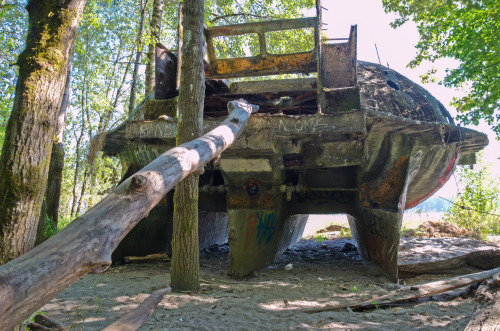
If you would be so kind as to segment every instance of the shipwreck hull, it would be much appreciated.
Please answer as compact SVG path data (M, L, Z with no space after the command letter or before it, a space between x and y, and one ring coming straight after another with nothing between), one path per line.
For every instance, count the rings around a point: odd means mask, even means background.
M404 210L416 206L445 184L461 160L468 161L489 142L484 134L456 126L444 106L421 87L389 68L356 60L356 26L352 27L346 43L331 44L320 42L321 21L318 17L274 22L256 22L235 26L210 28L206 31L209 61L206 65L206 84L203 132L209 132L228 114L227 101L242 98L260 106L259 112L251 116L243 133L219 158L208 163L200 179L200 239L200 249L227 239L230 247L229 270L234 277L243 277L272 262L279 253L300 239L309 214L347 214L352 232L362 256L380 266L392 280L397 280L397 257L401 222ZM123 163L129 165L129 176L175 145L177 126L175 75L170 72L177 61L175 56L165 48L157 49L157 63L164 64L165 70L157 69L157 86L169 87L155 93L168 99L156 100L150 95L136 110L129 120L107 134L102 149L109 154L118 155ZM268 55L264 44L259 46L263 54L250 58L230 59L216 59L211 38L232 34L253 33L262 34L270 29L293 29L315 26L315 48L306 54ZM135 251L133 247L147 241L137 252L144 254L170 250L172 212L171 199L167 198L164 205L129 234L114 255L115 260ZM228 83L220 78L294 72L307 73L317 70L317 77ZM155 226L165 239L152 238Z

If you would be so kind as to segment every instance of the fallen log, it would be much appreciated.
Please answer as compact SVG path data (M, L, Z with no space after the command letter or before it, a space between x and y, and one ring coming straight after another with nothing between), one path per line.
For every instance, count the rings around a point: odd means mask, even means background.
M375 307L379 307L384 305L393 304L404 301L412 300L435 295L483 281L500 272L500 268L496 268L491 270L459 276L442 280L419 285L403 287L397 290L381 296L375 297L369 300L360 302L355 302L348 304L326 305L322 307L302 310L303 312L312 313L345 309L349 308L353 310L360 309L365 309Z
M468 266L475 267L482 269L491 269L500 266L500 249L492 249L490 250L483 250L475 251L459 256L453 257L448 259L430 262L401 265L398 266L398 272L400 277L402 278L414 276L422 274L436 274L456 272L460 268Z
M167 288L159 290L150 295L148 298L135 309L125 315L118 320L102 330L103 331L134 331L138 329L147 319L154 311L163 298L165 294L171 292L171 288L167 286Z
M28 329L34 331L48 330L55 331L66 331L66 329L62 326L56 322L53 321L47 317L43 315L36 315L33 322L27 325Z
M499 272L485 284L479 287L476 293L476 299L474 312L473 316L464 331L495 331L500 330L500 272Z
M242 100L228 102L229 116L217 128L194 140L169 150L122 183L101 201L54 236L25 254L0 267L0 330L8 330L21 322L75 281L88 272L101 272L107 269L111 263L111 254L120 242L140 220L147 216L150 210L179 182L189 174L201 170L211 160L219 156L240 135L249 119L251 113L257 111L258 107L249 104Z
M170 261L171 259L167 254L163 253L159 253L155 254L152 254L144 256L127 256L123 257L124 263L134 263L155 262L159 262Z

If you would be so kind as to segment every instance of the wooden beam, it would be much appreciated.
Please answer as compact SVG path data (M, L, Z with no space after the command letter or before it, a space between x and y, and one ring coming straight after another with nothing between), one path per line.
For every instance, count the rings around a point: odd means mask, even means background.
M302 91L313 91L317 89L317 78L305 78L297 79L268 80L262 81L257 81L235 82L230 84L229 91L224 93L225 95L238 94L259 94L272 93L293 92L296 94Z
M142 303L135 309L121 317L120 319L103 329L102 331L134 331L141 327L142 325L153 312L166 294L171 292L171 287L166 287L168 288L158 290L152 294Z
M477 273L459 276L439 281L432 282L420 285L411 286L407 286L382 296L371 298L370 300L359 302L353 302L348 304L326 305L322 307L302 310L303 312L312 313L345 309L349 308L353 310L358 309L366 309L404 301L416 299L431 296L484 281L500 272L500 268L497 268Z
M102 272L110 266L112 253L119 243L176 184L191 173L202 169L209 161L218 156L237 139L246 125L252 112L256 112L258 108L242 100L228 102L228 107L230 114L227 119L212 131L194 140L169 150L122 183L101 201L54 236L25 254L0 267L0 330L8 330L20 323L75 281L88 272Z

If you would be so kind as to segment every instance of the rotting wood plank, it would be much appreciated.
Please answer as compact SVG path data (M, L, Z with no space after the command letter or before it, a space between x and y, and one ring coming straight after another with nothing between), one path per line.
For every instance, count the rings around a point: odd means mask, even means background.
M376 297L366 301L348 303L346 304L326 305L322 307L301 310L306 313L314 313L326 311L331 311L345 309L349 308L353 310L358 309L364 309L376 307L431 296L466 286L483 281L495 275L500 272L500 268L496 268L487 271L459 276L442 280L414 286L407 286L400 289L381 296Z
M75 281L88 272L102 272L110 266L112 253L119 243L177 183L190 174L203 168L209 161L218 156L237 139L246 125L252 112L256 112L258 107L249 104L243 100L229 102L228 106L230 113L227 119L212 131L194 140L169 150L122 183L92 208L50 239L23 255L0 267L0 330L8 330L20 323Z
M296 94L303 91L312 91L317 89L317 78L299 78L297 79L267 80L263 81L258 81L236 82L230 84L229 91L224 93L225 95L234 94L258 94L273 93L292 92Z

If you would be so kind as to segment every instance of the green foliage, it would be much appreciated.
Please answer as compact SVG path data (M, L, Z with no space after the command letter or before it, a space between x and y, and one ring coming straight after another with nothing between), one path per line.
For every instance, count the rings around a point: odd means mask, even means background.
M83 18L79 26L74 48L74 65L72 75L70 106L68 110L64 142L65 158L58 229L61 229L96 203L113 189L121 178L122 164L117 158L103 157L97 136L116 127L126 119L135 53L139 48L144 54L151 40L143 37L143 44L136 45L141 12L140 1L134 0L113 1L107 0L87 0ZM26 0L6 0L4 6L0 6L0 144L3 143L5 128L13 103L17 73L16 61L19 53L23 50L27 28ZM294 18L303 16L302 9L314 8L314 0L285 1L263 0L258 1L206 0L205 5L205 22L207 26L224 25L267 20ZM307 30L293 30L268 35L269 51L275 53L309 51L312 47L312 32ZM177 49L178 1L165 2L161 38L161 42L170 49ZM256 41L249 35L243 35L220 44L220 57L247 56L249 50L258 51ZM145 27L149 26L153 1L147 1ZM144 77L140 74L137 84L138 91L144 91ZM46 230L52 234L55 229L49 225ZM141 100L144 95L137 95L137 101ZM147 61L143 55L142 66Z
M478 124L480 119L484 119L500 135L500 82L499 68L500 64L500 6L497 0L382 0L386 12L394 12L400 16L392 23L392 27L398 27L411 19L417 24L420 40L416 46L418 52L416 56L410 63L409 67L416 67L424 61L432 62L441 58L452 58L458 60L460 64L458 68L446 70L446 76L441 83L448 87L464 88L469 92L463 97L454 99L453 103L459 112L459 120L465 124ZM431 70L423 79L432 81L435 70Z
M315 6L315 2L311 0L304 0L291 2L287 1L262 0L258 1L248 1L240 3L232 0L214 0L210 1L206 1L205 19L207 26L213 26L246 23L260 21L285 19L303 17L302 9L308 9ZM314 45L314 37L312 29L297 29L266 33L267 52L274 54L284 54L309 51L313 49ZM216 51L216 56L220 58L229 58L254 56L259 54L258 39L257 34L249 34L240 36L220 37L215 39L214 44Z
M339 233L339 238L352 238L352 236L350 228L348 228L342 227L341 231Z
M27 31L27 14L24 8L26 1L6 1L4 5L0 6L0 155L4 139L6 126L13 104L15 92L15 86L17 78L17 66L15 65L18 55L23 49Z
M500 234L500 215L500 199L499 178L493 178L490 172L489 166L483 164L480 160L474 169L466 168L461 169L459 175L461 187L452 207L449 212L445 215L444 220L454 223L461 227L468 229L481 236L492 234Z
M58 228L54 222L52 218L50 218L46 213L45 218L45 224L44 233L43 235L45 239L47 239L51 237L57 233L58 232Z
M314 236L313 237L315 240L316 241L321 243L322 242L325 240L329 239L328 238L327 236L320 234Z
M22 325L26 325L34 322L37 315L41 315L45 316L48 314L39 309L35 312L27 319L22 323ZM27 329L27 330L31 330L28 326Z

